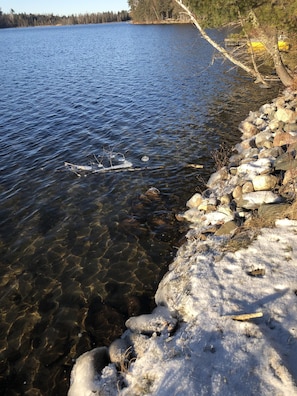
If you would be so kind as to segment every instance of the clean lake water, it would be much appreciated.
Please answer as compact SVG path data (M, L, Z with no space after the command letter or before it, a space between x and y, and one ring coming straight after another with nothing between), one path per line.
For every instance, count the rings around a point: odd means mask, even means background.
M0 297L1 301L0 374L0 395L66 395L73 360L80 354L96 346L107 345L122 333L127 316L151 310L153 306L153 295L159 282L181 241L185 226L176 221L175 215L184 210L187 199L202 187L201 180L206 179L215 168L210 153L224 143L230 146L239 140L238 123L250 112L277 95L279 87L263 90L220 59L213 59L213 50L191 25L163 26L139 26L124 23L116 24L0 30L0 74L1 90L0 113L0 168L1 172L0 199ZM64 162L87 165L102 157L106 152L121 153L138 170L77 176L64 167ZM212 36L222 42L224 38L223 32L213 31ZM159 189L160 195L146 193L152 187ZM187 164L202 164L204 169L190 168ZM143 156L149 157L149 162L142 161Z

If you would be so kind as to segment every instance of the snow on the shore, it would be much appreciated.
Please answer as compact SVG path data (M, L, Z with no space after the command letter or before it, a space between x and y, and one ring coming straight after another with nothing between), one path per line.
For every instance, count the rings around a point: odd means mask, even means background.
M164 332L148 336L140 335L134 339L134 349L139 352L135 361L131 360L128 370L123 372L124 387L121 389L112 363L103 369L101 381L92 384L76 393L73 388L71 395L156 395L160 396L189 395L297 395L297 221L277 220L276 228L262 229L259 235L247 248L232 252L222 253L223 238L213 237L203 241L189 238L186 244L181 247L176 258L160 284L156 296L156 304L167 306L172 316L178 318L178 326L173 333ZM235 320L233 316L250 313L262 313L263 317L242 321Z

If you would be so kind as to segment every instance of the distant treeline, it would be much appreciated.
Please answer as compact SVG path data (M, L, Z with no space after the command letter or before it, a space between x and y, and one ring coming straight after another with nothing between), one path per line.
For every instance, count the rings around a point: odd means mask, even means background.
M88 24L92 24L114 22L119 22L128 21L131 19L128 11L122 11L117 13L111 12L84 14L65 16L58 16L51 14L47 14L43 15L37 14L15 13L12 9L10 14L4 13L0 10L0 28L21 27L55 25L65 25Z

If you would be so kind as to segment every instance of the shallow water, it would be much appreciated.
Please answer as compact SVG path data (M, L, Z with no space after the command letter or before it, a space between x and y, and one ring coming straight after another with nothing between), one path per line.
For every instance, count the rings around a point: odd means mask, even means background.
M123 331L126 317L150 310L157 285L181 240L185 227L176 221L175 214L183 210L187 199L202 187L201 180L215 170L210 152L225 143L230 146L239 139L238 123L250 112L277 95L279 87L263 90L219 59L211 66L213 51L192 26L135 26L123 23L118 24L0 30L1 66L0 139L1 201L0 246L1 251L0 272L1 324L0 353L0 394L66 395L73 359L93 346L107 345ZM103 154L105 150L122 153L139 170L77 176L64 168L64 161L87 165ZM185 166L192 163L204 165L204 169L198 170ZM222 41L225 34L214 30L211 35ZM160 195L145 194L152 187L158 188ZM148 162L140 161L144 154L150 158Z

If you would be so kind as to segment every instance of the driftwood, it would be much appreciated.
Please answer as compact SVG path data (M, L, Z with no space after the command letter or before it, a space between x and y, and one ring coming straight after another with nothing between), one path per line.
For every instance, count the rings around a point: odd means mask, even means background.
M256 313L245 314L235 315L231 316L232 319L238 321L246 321L252 319L263 317L263 313L261 312L254 312Z

